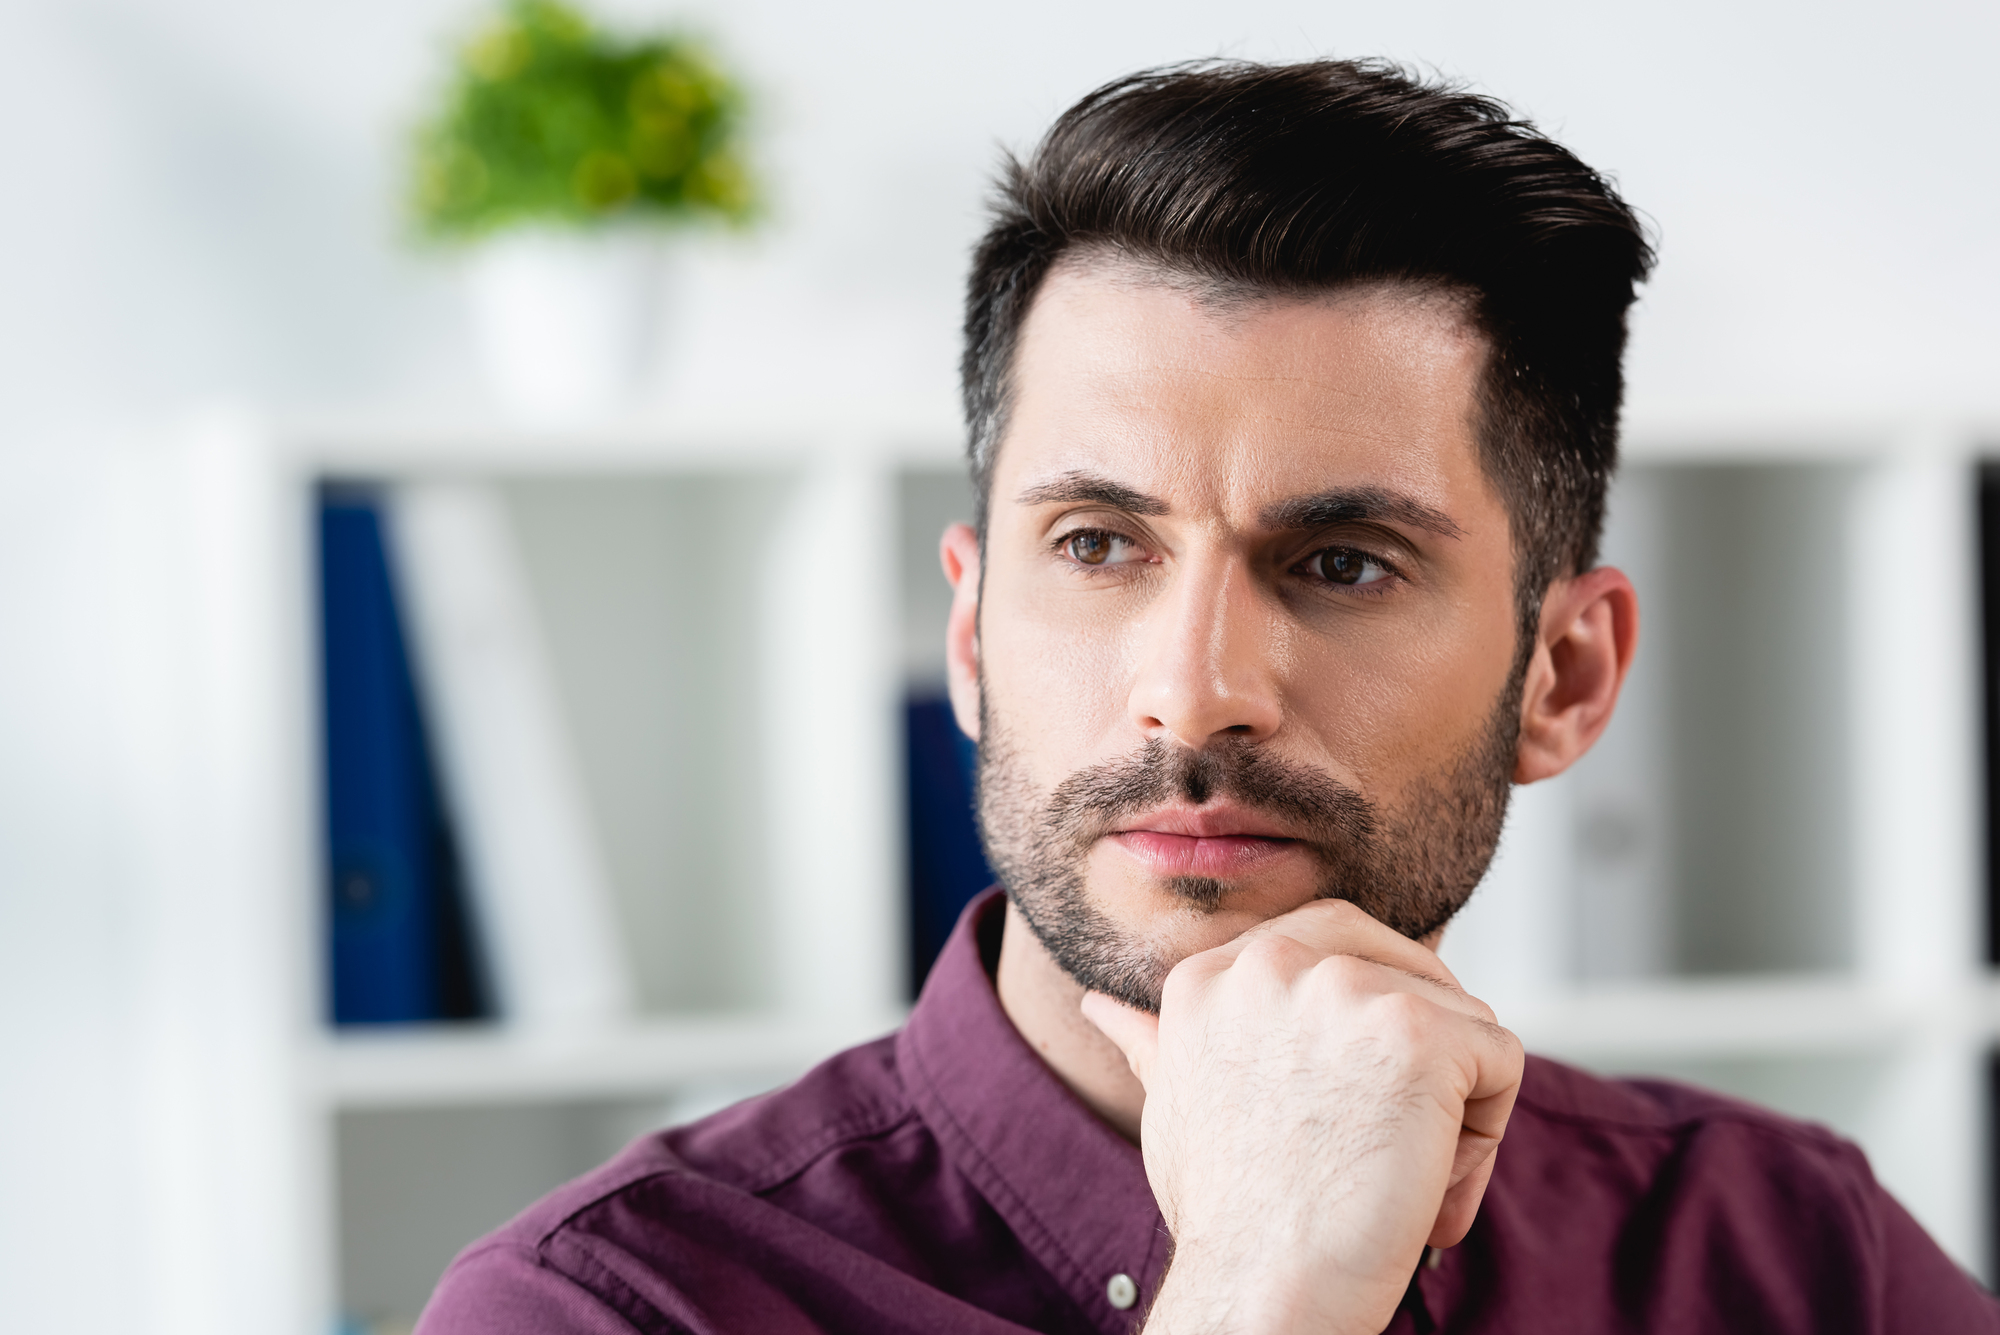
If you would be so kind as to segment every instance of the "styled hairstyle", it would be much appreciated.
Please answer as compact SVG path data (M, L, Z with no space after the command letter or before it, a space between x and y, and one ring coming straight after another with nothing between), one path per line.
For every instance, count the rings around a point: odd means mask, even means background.
M1384 282L1453 291L1491 348L1479 393L1481 464L1509 511L1518 609L1529 645L1547 583L1595 564L1608 482L1616 463L1626 312L1654 257L1639 221L1603 177L1494 100L1420 79L1386 62L1326 60L1284 65L1211 60L1139 72L1096 89L1060 117L1027 161L1007 158L969 282L961 375L979 527L983 537L994 461L1008 419L1011 363L1037 289L1065 253L1109 252L1221 295L1305 296Z

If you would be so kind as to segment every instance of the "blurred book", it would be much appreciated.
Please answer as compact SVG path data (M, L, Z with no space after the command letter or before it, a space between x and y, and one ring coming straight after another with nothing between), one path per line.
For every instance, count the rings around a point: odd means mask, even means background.
M611 1022L631 1014L635 991L577 764L504 500L494 487L470 482L418 482L391 490L386 517L399 590L408 609L416 680L436 742L443 792L462 837L463 860L499 1014L508 1022L532 1026Z
M996 881L984 858L974 815L975 745L960 731L947 698L920 692L905 700L911 994L917 992L966 903Z
M463 901L453 834L438 794L385 549L377 496L366 489L326 486L320 492L318 518L329 932L331 1015L337 1025L477 1018L485 1012Z

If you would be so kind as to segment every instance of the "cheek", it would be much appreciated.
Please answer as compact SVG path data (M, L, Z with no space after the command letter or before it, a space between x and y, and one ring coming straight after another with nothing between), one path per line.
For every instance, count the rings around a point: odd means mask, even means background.
M1316 639L1299 645L1289 701L1292 718L1315 736L1337 771L1347 771L1366 792L1393 793L1412 777L1431 774L1457 760L1485 731L1511 665L1512 623L1480 603L1468 607L1440 609L1440 615L1364 637Z
M1080 767L1084 757L1101 758L1123 719L1133 671L1130 648L1135 639L1131 626L1107 606L1081 606L1067 599L1036 599L1004 586L988 588L982 632L982 658L992 717L1012 736L1037 769L1048 768L1038 779L1048 786ZM1121 752L1130 746L1110 743Z

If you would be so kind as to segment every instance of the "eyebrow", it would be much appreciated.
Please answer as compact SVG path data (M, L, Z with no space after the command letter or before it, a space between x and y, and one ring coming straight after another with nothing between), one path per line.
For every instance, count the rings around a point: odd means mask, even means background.
M1269 530L1300 530L1368 520L1391 520L1447 538L1462 537L1463 529L1444 512L1400 493L1378 487L1340 488L1276 503L1260 513L1259 522ZM1028 506L1063 503L1097 504L1143 516L1167 515L1172 508L1164 501L1107 478L1078 469L1024 489L1016 496L1017 503Z
M1029 506L1058 503L1082 503L1097 504L1143 516L1159 516L1169 514L1170 508L1166 502L1104 477L1079 470L1066 473L1057 478L1025 488L1016 496L1017 503Z
M1340 488L1280 502L1266 508L1259 516L1262 525L1270 529L1309 529L1356 521L1387 520L1424 530L1441 537L1458 538L1464 531L1444 512L1408 496L1379 487Z

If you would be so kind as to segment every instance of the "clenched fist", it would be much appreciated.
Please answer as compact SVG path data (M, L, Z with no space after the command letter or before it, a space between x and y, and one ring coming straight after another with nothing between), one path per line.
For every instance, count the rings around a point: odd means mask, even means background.
M1188 957L1169 974L1158 1019L1094 993L1084 998L1084 1014L1123 1051L1147 1093L1140 1126L1144 1166L1175 1244L1174 1259L1147 1320L1150 1335L1184 1332L1333 1332L1377 1335L1392 1317L1426 1244L1449 1247L1463 1237L1475 1217L1523 1072L1522 1046L1484 1004L1466 994L1434 953L1341 901L1321 900L1264 923L1224 946Z

